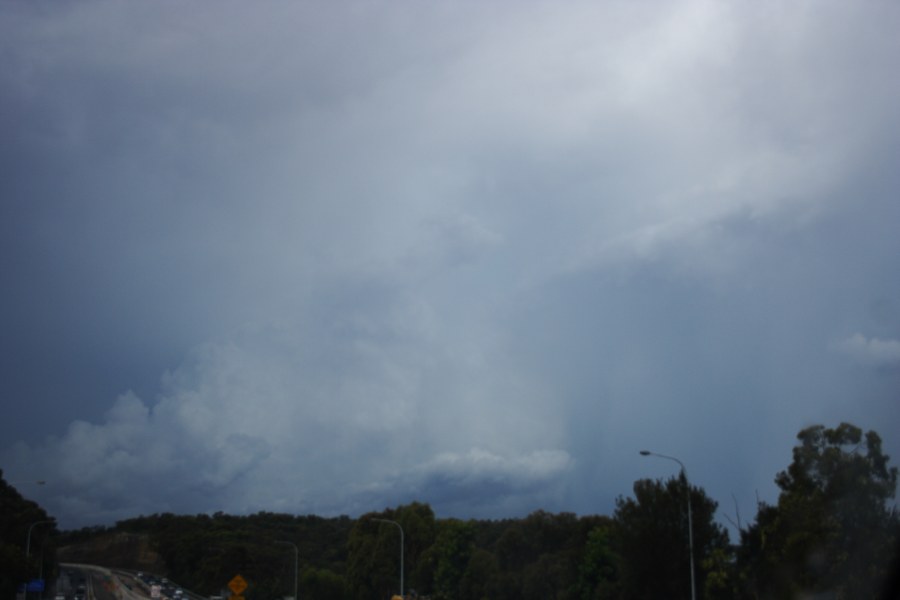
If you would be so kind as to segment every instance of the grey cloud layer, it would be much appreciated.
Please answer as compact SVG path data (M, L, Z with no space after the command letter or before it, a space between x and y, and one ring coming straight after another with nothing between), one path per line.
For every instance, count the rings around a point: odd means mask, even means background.
M50 505L73 524L169 509L359 511L418 497L456 514L498 515L535 509L605 510L649 467L631 456L647 439L686 459L720 498L766 489L788 459L793 433L808 421L848 419L871 428L898 416L896 350L900 337L895 159L900 144L897 9L892 3L755 4L497 3L479 5L234 3L141 6L85 1L55 11L5 3L0 28L3 149L0 217L4 398L29 398L28 407L10 399L4 437L1 466L10 473L39 469L60 483ZM710 458L709 447L733 446L727 465ZM51 436L31 425L41 413Z
M106 520L123 517L134 511L225 509L238 512L276 508L336 513L364 509L363 501L418 493L440 505L444 492L477 489L481 482L492 482L496 502L507 501L509 495L541 485L553 485L569 466L566 451L541 449L560 440L552 425L554 418L530 389L521 389L523 378L500 371L496 360L490 373L478 364L461 364L436 349L418 357L392 341L378 344L359 338L324 349L279 343L264 335L239 343L204 347L189 363L166 377L165 390L151 410L133 394L122 395L98 425L77 421L60 437L37 449L14 448L13 462L28 463L41 472L52 473L58 494L79 498L81 518ZM422 346L407 349L422 354Z

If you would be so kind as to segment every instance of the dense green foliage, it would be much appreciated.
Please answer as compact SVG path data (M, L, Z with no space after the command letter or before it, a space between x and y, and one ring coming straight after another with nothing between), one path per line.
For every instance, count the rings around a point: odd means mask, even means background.
M119 522L115 529L135 533L148 533L167 568L166 575L174 581L204 595L221 595L228 581L239 573L252 585L244 595L255 598L275 598L293 594L294 574L294 549L278 542L291 542L298 550L300 572L298 588L302 598L328 590L328 597L340 598L346 585L343 578L346 560L346 545L353 521L347 517L329 519L313 516L296 516L263 512L251 516L239 517L218 513L211 515L181 516L170 514L146 516Z
M748 597L792 598L803 595L832 594L836 598L881 598L885 580L891 569L898 541L898 515L896 507L888 508L887 501L895 496L898 468L887 466L888 457L882 453L881 438L872 430L864 435L858 427L844 423L835 429L827 429L820 425L804 429L796 436L801 443L793 449L793 461L787 470L777 474L776 482L781 491L776 506L760 505L755 523L743 532L738 554L742 577L742 587Z
M55 539L56 529L54 523L45 523L52 519L42 508L32 501L26 499L13 487L5 482L0 471L0 598L11 598L15 596L15 589L21 583L38 577L41 573L47 578L54 577L56 562L55 558L56 546ZM29 541L28 554L26 559L26 547Z
M267 513L239 517L222 514L187 516L159 514L121 521L111 528L95 527L58 535L59 545L83 547L104 536L142 540L157 553L167 577L200 594L227 596L226 583L238 573L251 584L244 594L250 600L271 600L294 594L294 544L299 558L298 589L300 598L348 600L392 597L400 588L402 534L403 591L440 600L572 600L689 598L691 589L687 505L691 506L696 598L880 598L898 538L898 513L889 503L895 493L898 469L889 466L878 435L844 423L832 430L819 425L800 431L791 464L775 478L781 492L776 505L760 504L754 523L742 530L739 543L731 546L724 528L715 521L716 503L682 474L667 480L638 480L631 496L618 498L613 516L585 516L537 511L523 518L499 520L438 519L429 505L417 502L359 516L328 518ZM23 546L29 524L48 518L40 508L3 483L0 522L3 594L37 569L35 553L25 562ZM45 560L52 560L53 528L48 527L39 533Z
M697 590L710 589L703 597L716 597L707 584L707 576L712 564L711 559L715 553L728 553L728 534L713 520L717 504L705 495L702 489L689 485L683 473L665 482L646 480L637 481L634 486L634 499L618 499L615 515L620 548L622 589L629 591L628 597L637 599L678 598L689 599L691 595L691 569L687 505L689 493L691 510L693 517L693 544L694 570Z

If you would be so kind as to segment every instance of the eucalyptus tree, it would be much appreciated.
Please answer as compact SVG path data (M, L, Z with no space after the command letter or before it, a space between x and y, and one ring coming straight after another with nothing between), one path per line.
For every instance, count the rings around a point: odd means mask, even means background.
M895 496L898 468L888 466L889 458L883 451L881 438L874 430L864 434L860 428L848 423L842 423L833 430L817 424L798 432L791 465L776 476L775 481L781 491L776 506L760 505L755 523L743 533L738 556L743 580L748 596L792 597L803 594L830 594L839 598L878 598L890 569L890 562L897 539L898 519L896 509L887 503Z

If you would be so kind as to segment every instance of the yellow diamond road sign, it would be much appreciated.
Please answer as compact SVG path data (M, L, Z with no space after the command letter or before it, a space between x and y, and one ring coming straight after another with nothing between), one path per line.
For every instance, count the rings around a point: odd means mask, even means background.
M248 584L240 575L236 575L228 584L229 589L230 588L234 595L239 595L247 588Z

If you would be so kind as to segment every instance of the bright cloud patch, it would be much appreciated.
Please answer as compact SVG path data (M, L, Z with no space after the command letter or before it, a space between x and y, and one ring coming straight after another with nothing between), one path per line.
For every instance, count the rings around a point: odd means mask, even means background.
M852 336L835 344L834 348L862 364L878 367L885 367L900 366L900 341L894 340L883 340L875 338L868 338L857 332Z
M468 498L479 498L478 490L487 488L500 495L525 492L550 484L571 468L572 460L566 452L559 450L541 450L514 457L502 456L474 447L465 454L442 453L414 471L426 497L442 498L449 494L460 494Z
M166 375L161 396L149 407L132 392L122 395L99 423L73 422L64 435L36 447L16 446L12 462L40 465L39 470L56 483L49 509L63 512L77 503L80 518L103 521L162 510L201 512L214 508L239 513L263 509L332 514L366 511L390 499L397 502L424 499L453 511L453 500L475 494L492 506L513 496L532 509L549 489L558 490L571 460L565 451L543 449L561 439L559 423L532 390L522 388L523 377L513 377L485 343L478 361L442 352L411 332L416 326L405 322L403 335L341 324L326 343L314 348L301 341L313 333L300 327L284 337L256 331L230 343L203 345L178 369ZM446 379L447 370L457 372L459 378Z

